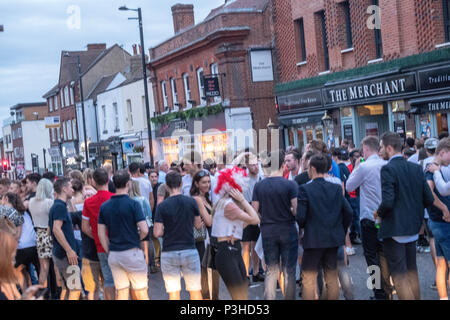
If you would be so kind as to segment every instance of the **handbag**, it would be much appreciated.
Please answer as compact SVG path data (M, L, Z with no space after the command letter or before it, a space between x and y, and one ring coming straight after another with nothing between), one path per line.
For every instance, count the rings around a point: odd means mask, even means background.
M196 229L194 226L194 238L196 242L199 241L204 241L206 238L206 228L207 227L203 226L199 229Z
M215 257L217 250L217 238L213 237L210 238L210 243L208 243L204 253L203 258L201 262L201 266L204 268L210 268L214 270L216 270L215 261Z

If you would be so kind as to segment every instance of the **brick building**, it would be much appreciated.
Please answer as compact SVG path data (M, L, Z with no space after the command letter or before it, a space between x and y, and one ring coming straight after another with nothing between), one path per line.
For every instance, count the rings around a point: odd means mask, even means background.
M406 0L402 1L364 0L272 0L276 48L276 83L275 90L279 113L279 123L285 145L303 146L313 139L322 139L332 145L337 145L345 138L357 144L367 135L379 135L389 130L414 137L436 135L448 130L450 119L447 114L450 109L450 67L450 0Z
M45 128L44 120L48 113L48 110L45 102L38 102L34 103L24 103L18 104L10 108L13 119L5 125L10 126L12 146L11 152L8 158L11 169L10 176L16 179L23 178L28 172L44 172L45 168L44 163L44 152L50 145L49 139L46 133Z
M81 104L78 69L78 57L80 58L81 72L83 87L83 93L86 98L101 77L113 75L119 72L124 73L130 62L131 55L116 44L109 48L106 48L106 44L99 44L88 44L86 51L62 51L58 84L57 84L42 97L47 100L47 105L50 117L55 117L55 123L48 128L48 132L52 146L49 151L51 158L51 170L58 174L62 174L65 166L79 167L81 158L85 157L84 153L85 141L81 141L82 123L77 122L77 110L79 104ZM86 119L86 121L95 121L95 119ZM87 144L91 143L88 139Z
M155 127L157 145L156 160L164 159L170 162L177 160L188 150L194 149L201 153L203 159L217 157L223 151L235 152L248 147L252 148L257 146L256 136L252 130L266 129L270 118L275 120L276 114L273 91L272 47L273 43L272 12L269 0L237 0L225 1L223 5L212 10L202 22L195 24L193 6L178 4L172 7L173 21L175 36L150 49L150 61L149 66L156 108ZM172 136L176 129L184 131L183 136ZM195 130L195 120L202 121L201 129ZM235 134L238 129L244 130L239 134ZM213 93L219 96L209 96ZM209 130L215 133L205 133Z

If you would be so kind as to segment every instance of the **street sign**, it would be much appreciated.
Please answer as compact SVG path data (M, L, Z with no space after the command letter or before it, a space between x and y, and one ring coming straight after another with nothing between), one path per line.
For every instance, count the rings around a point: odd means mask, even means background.
M45 117L45 128L56 128L60 127L60 117L58 116L52 116L50 117Z

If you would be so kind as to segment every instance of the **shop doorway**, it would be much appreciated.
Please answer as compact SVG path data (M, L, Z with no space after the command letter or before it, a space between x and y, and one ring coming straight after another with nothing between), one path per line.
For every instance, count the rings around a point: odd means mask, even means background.
M448 133L448 120L447 113L437 113L436 116L437 132L438 136L443 133L446 132Z
M372 135L380 138L383 133L389 131L389 121L387 109L387 106L383 104L379 104L375 105L366 105L357 107L358 123L359 131L358 129L359 135L358 140L361 141L364 137Z

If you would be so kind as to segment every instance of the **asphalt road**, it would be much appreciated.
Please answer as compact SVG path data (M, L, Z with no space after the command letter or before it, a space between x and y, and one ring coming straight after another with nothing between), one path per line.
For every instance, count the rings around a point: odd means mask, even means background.
M370 275L366 272L367 266L363 254L362 246L355 245L356 255L350 256L349 274L351 275L354 288L354 295L356 300L368 300L373 295L371 290L367 289L367 280ZM417 260L419 275L421 290L421 299L426 300L439 300L437 290L430 288L435 279L435 268L432 261L430 253L417 253ZM164 283L161 272L150 274L149 281L149 297L153 300L168 300L168 295L165 290ZM250 284L249 291L249 300L264 300L264 282L258 282ZM221 278L219 296L220 300L229 300L231 298ZM189 294L185 291L184 283L182 279L182 285L181 300L189 300ZM277 294L277 299L282 299L281 290ZM296 298L299 299L298 294L298 288L297 286ZM340 299L344 299L341 292Z

